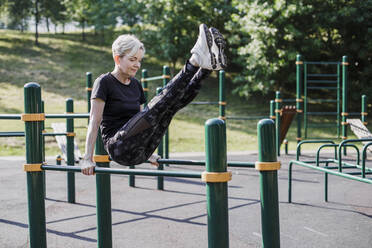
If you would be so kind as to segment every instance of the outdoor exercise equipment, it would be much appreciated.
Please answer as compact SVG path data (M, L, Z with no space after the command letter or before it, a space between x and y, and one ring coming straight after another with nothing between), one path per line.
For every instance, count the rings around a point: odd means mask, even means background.
M227 172L226 153L226 131L225 122L219 119L211 119L206 122L206 172L187 172L120 169L107 168L109 164L108 156L104 150L102 141L99 134L96 144L96 153L95 160L98 166L93 170L96 174L98 247L112 247L111 193L110 184L110 174L117 174L153 176L165 176L195 178L200 178L206 183L207 191L208 239L208 247L221 248L229 248L227 189L227 183L231 178L231 172ZM26 162L24 166L27 176L27 186L30 244L31 248L42 248L47 246L46 235L45 205L42 172L48 170L75 172L81 172L81 168L73 165L61 166L43 164L42 151L42 123L45 119L45 115L41 110L41 90L39 85L34 82L24 85L25 111L21 118L25 123L26 151ZM270 120L263 120L258 125L259 149L259 160L255 165L260 174L262 234L264 246L280 247L279 223L277 177L277 171L280 167L280 163L276 161L275 148L273 137L274 129L274 123Z
M372 138L365 138L363 139L350 139L344 140L338 144L330 140L305 140L298 143L296 160L291 160L289 164L288 189L288 202L292 202L292 168L294 164L316 170L321 171L325 173L325 180L324 197L325 201L328 201L328 174L334 175L348 179L366 183L372 184L372 177L366 177L372 174L372 168L366 167L366 159L367 161L366 151L372 144ZM301 146L310 143L317 143L321 144L317 151L315 160L301 161L300 158L300 154ZM347 162L343 160L343 155L342 150L345 146L354 148L357 154L355 163ZM328 159L320 160L320 151L328 147L334 148L334 159ZM352 144L358 142L366 142L362 150L362 163L360 166L360 152L358 147L354 144ZM332 163L337 165L333 166L330 166Z

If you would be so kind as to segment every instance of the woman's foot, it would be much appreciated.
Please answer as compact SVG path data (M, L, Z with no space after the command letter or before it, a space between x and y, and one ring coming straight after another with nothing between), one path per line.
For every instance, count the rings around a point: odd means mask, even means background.
M225 60L226 62L226 58L224 54L225 45L226 43L223 37L217 29L213 28L209 29L204 23L199 26L199 35L197 40L194 46L191 51L192 55L190 59L190 63L195 66L202 67L200 68L211 70L219 70L226 67Z

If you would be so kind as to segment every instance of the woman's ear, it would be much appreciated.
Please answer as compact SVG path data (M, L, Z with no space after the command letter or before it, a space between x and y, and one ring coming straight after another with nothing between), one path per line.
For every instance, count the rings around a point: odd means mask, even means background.
M115 64L117 65L121 64L119 62L119 58L120 56L119 55L115 55L114 58Z

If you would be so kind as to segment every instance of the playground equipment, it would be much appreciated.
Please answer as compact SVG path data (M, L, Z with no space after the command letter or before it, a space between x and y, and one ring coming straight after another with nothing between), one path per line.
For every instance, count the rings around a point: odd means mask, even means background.
M224 120L213 119L206 122L206 172L178 172L146 170L120 169L107 168L109 161L98 135L95 160L98 164L95 169L97 193L97 213L98 247L112 247L110 174L119 174L153 176L165 176L195 178L201 178L206 183L207 191L208 235L208 247L229 247L227 191L227 183L231 178L231 173L226 171L226 132ZM80 172L82 168L75 166L60 166L43 164L42 149L42 123L46 116L41 110L41 93L40 86L35 83L25 84L25 112L22 116L22 120L25 121L26 153L26 162L24 166L27 176L27 184L30 243L30 247L35 248L46 247L46 229L44 192L42 172L48 170L75 172ZM263 120L258 125L260 159L256 164L256 169L260 171L261 191L261 207L263 244L279 248L280 243L279 236L279 220L277 186L277 171L281 165L276 160L275 149L273 137L274 125L271 120Z
M372 145L372 138L365 138L363 139L351 139L343 140L340 144L336 144L332 141L328 140L305 140L300 142L297 146L297 153L296 160L291 160L289 164L288 189L288 202L292 202L292 168L294 164L316 170L321 171L325 173L325 184L324 197L325 201L328 201L328 174L334 175L348 179L366 183L372 184L372 177L366 177L372 174L372 169L366 166L367 155L366 152L368 147ZM300 161L300 154L301 146L310 143L317 143L322 144L317 151L315 160L304 161ZM356 164L344 161L343 160L342 149L347 146L356 149ZM320 151L328 147L334 148L334 159L328 159L320 160ZM362 150L362 163L360 166L360 152L358 147L352 143L356 143L357 142L366 142ZM333 163L337 166L328 166ZM324 164L324 166L320 165Z

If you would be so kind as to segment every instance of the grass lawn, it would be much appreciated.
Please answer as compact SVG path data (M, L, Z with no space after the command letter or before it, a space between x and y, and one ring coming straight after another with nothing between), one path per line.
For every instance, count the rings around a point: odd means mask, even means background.
M6 30L0 30L0 113L23 113L23 85L28 82L38 82L42 88L42 99L45 101L45 113L65 113L65 99L70 98L74 99L74 110L77 114L86 112L87 108L85 85L85 73L90 70L94 78L113 69L113 63L110 46L104 47L96 45L92 42L84 43L80 42L80 34L41 34L38 48L34 44L34 38L32 33L22 33ZM204 124L207 119L218 117L218 106L190 105L176 115L170 126L170 152L192 152L204 150ZM245 121L232 121L227 121L227 151L257 150L257 141L256 132L257 120ZM231 94L231 75L227 74L227 116L236 116L269 115L269 100L261 99L250 102ZM13 155L24 155L24 138L0 138L0 156ZM211 77L206 81L196 101L218 101L218 83L217 74L213 73ZM147 69L150 77L161 74L163 61L145 57L142 67ZM84 146L87 120L75 120L77 138L81 151L84 152ZM1 120L0 131L23 131L24 123L20 121ZM52 156L60 153L54 138L46 137L46 155ZM295 149L296 124L294 123L289 131L290 149ZM334 136L334 130L313 130L320 136ZM50 123L63 121L58 119L46 121L47 131L50 131ZM160 81L158 85L151 83L149 87L151 92L155 92L156 87L160 86ZM95 39L91 35L89 39ZM136 76L140 78L140 72Z

